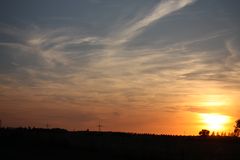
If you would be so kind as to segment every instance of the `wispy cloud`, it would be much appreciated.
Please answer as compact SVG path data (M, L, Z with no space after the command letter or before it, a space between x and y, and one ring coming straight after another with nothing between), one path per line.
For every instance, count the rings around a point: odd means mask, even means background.
M127 42L131 41L132 39L143 32L145 28L146 28L158 20L159 20L164 17L189 5L196 1L197 0L163 0L154 8L145 15L137 20L138 21L134 21L121 30L115 31L114 34L109 37L107 37L102 41L106 41L105 49L100 52L104 55L96 64L93 64L98 68L102 66L107 66L107 65L111 66L113 64L119 63L119 58L117 58L118 63L114 60L116 60L116 56L120 56L121 54L125 52L124 48Z
M126 28L126 29L119 33L115 40L115 44L121 44L125 43L133 38L139 34L147 27L156 21L174 12L179 10L188 5L189 5L195 1L196 0L164 0L160 2L151 12L141 19L135 22Z
M225 44L227 51L227 57L225 61L226 66L230 68L234 68L238 66L240 66L240 54L238 50L235 45L237 44L234 44L236 40L232 39L233 40L227 40L225 43Z

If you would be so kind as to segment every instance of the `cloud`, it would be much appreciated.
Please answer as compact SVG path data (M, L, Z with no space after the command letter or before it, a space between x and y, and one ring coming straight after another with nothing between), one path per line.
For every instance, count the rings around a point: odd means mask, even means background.
M133 38L139 34L147 27L156 21L174 12L179 10L188 5L189 5L195 1L196 0L164 0L160 2L155 9L148 14L144 17L143 18L127 27L126 29L119 33L118 37L115 40L115 44L121 44L125 43Z
M115 31L114 34L109 37L104 38L105 43L106 41L105 48L99 52L104 56L99 59L97 59L97 62L92 65L96 68L108 67L113 67L112 65L116 66L123 65L127 62L125 58L118 58L121 56L125 56L127 51L126 52L125 46L126 48L126 43L133 39L135 37L143 32L145 28L149 26L153 23L160 19L193 3L196 0L162 0L154 9L144 16L136 21L133 22L128 25L122 30ZM134 50L136 51L131 51L131 56L133 52L138 52L137 59L135 57L134 61L143 61L152 57L148 53L148 58L146 55L144 58L139 56L139 53L143 53L144 52L142 50L138 51ZM157 55L155 51L153 57ZM128 59L127 63L131 62ZM145 51L144 54L147 54L145 53L149 51ZM138 18L133 18L136 19Z
M155 53L151 56L139 57L126 62L126 57L119 58L120 53L127 53L123 48L124 44L118 42L122 41L122 38L126 42L142 32L147 27L159 19L172 13L194 2L193 0L181 0L179 1L174 0L162 1L148 14L139 20L135 22L123 30L117 31L117 37L99 37L89 34L78 34L84 31L78 31L78 28L42 29L36 25L31 25L26 31L20 30L15 27L9 27L7 30L5 25L1 31L12 36L15 35L15 39L20 40L16 42L0 42L1 46L13 49L21 47L21 50L24 50L24 53L20 52L19 55L24 55L26 61L19 65L19 60L13 60L13 57L10 57L9 63L18 65L11 66L11 68L17 67L18 71L23 71L32 77L41 79L47 75L56 75L48 77L55 80L58 76L62 77L64 73L74 74L79 72L85 75L89 78L94 74L97 76L100 68L106 68L107 70L104 76L113 74L115 68L118 69L122 66L126 65L127 68L131 62L142 62L157 56ZM32 59L37 60L32 63L37 64L31 70L29 68L26 62L32 62ZM116 42L119 44L112 47L112 42ZM110 56L112 53L116 53L116 56ZM42 61L39 65L37 59ZM114 64L113 70L109 69ZM143 53L148 51L139 51ZM30 59L26 57L34 57ZM129 73L122 73L123 75Z
M212 113L210 112L214 113L217 111L215 111L211 108L204 106L187 106L183 108L185 109L183 110L196 113Z
M234 67L238 67L240 64L240 55L239 51L236 46L236 42L234 41L239 41L235 39L235 40L233 39L231 40L227 40L225 43L225 44L227 51L228 55L227 53L227 59L226 57L225 64L226 66L231 68Z
M240 64L240 52L238 48L237 47L237 41L239 41L235 38L231 38L231 40L227 40L223 39L221 43L222 43L221 50L219 48L216 50L209 50L206 48L203 52L197 56L199 60L194 62L194 64L199 66L199 67L187 73L182 74L182 78L189 81L199 81L212 82L216 82L223 87L228 86L228 87L233 86L231 87L235 86L238 90L240 85L236 85L239 83L239 77L238 79Z

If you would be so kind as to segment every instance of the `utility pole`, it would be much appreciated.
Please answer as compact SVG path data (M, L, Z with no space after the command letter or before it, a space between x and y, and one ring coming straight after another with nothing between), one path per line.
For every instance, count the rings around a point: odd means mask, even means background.
M101 128L103 127L100 122L100 120L98 125L97 125L99 133L100 131L101 133Z
M0 128L2 128L2 120L0 120Z

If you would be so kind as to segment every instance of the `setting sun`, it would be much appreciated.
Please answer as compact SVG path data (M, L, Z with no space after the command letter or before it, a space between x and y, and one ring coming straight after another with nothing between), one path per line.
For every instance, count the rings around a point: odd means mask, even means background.
M206 126L206 128L212 131L219 131L226 130L226 124L230 121L230 117L225 115L215 114L201 114L201 117L203 122Z

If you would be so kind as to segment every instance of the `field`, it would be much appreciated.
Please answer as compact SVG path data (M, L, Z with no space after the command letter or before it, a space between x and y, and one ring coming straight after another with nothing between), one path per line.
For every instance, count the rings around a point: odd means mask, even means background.
M153 159L164 160L240 160L240 139L235 137L214 137L182 136L153 135L143 134L122 133L110 132L92 132L86 131L72 132L61 129L30 129L20 128L16 129L10 128L2 128L0 131L0 151L1 157L7 157L3 159L83 159L90 160L94 159L119 160L139 160L144 159L149 160Z

